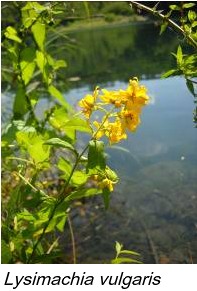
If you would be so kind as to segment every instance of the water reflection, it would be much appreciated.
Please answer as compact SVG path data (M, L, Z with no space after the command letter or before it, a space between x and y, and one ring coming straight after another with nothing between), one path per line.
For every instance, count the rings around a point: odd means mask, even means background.
M71 51L66 49L66 42L64 46L61 38L61 44L57 44L57 52L59 56L65 59L68 63L67 77L79 77L82 79L76 84L79 85L91 84L94 86L98 83L120 80L127 81L130 76L137 76L141 78L153 78L171 67L173 59L170 53L175 50L178 40L175 34L170 31L163 36L159 37L159 28L153 24L142 24L134 25L130 24L110 27L84 30L77 32L70 33L69 37L75 41L75 48Z

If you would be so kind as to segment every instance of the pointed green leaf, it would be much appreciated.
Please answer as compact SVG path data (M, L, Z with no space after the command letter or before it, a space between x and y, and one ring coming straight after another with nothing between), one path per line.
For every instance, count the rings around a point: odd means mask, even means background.
M91 133L92 131L89 125L86 120L76 117L73 118L72 118L67 122L65 124L65 129L71 129L84 132Z
M165 31L168 26L168 23L165 21L161 26L160 31L160 35Z
M26 48L21 52L20 61L20 66L22 73L22 78L26 86L28 84L32 77L35 69L36 64L35 63L35 50L32 46L31 48Z
M61 105L62 105L66 108L67 108L68 110L69 106L61 92L55 87L52 85L50 85L48 89L49 93L59 101Z
M34 24L33 24L31 29L35 40L40 50L43 51L44 49L44 44L46 31L45 24L42 24L42 23L38 21Z
M17 33L16 29L10 26L9 25L6 29L5 33L4 34L6 38L13 40L19 43L23 42L22 41L17 34Z
M17 89L15 98L13 107L14 117L16 119L22 118L27 112L28 110L28 105L25 96L26 93L24 87L19 85Z
M69 201L76 200L86 197L92 197L90 196L100 195L102 193L101 190L94 188L90 188L92 189L81 189L71 193L65 200L65 201Z
M177 63L179 67L182 63L183 58L182 49L180 45L178 47L176 57L177 55Z
M117 255L117 257L120 253L123 246L123 245L118 242L117 240L115 246L115 247Z
M121 250L121 252L119 253L123 254L127 254L131 255L140 256L140 254L134 251L126 250Z
M75 152L76 152L75 148L69 143L61 139L57 138L52 138L48 140L43 144L51 145L57 147L61 147L69 149Z
M101 141L93 140L89 142L88 158L87 169L88 174L89 173L96 173L100 171L104 171L106 167L106 163L104 153L104 143Z
M183 3L183 8L187 9L191 8L195 6L195 3L185 3L184 5Z
M162 78L166 78L172 75L173 75L177 74L175 73L179 71L178 70L172 69L168 71L163 74L162 73Z

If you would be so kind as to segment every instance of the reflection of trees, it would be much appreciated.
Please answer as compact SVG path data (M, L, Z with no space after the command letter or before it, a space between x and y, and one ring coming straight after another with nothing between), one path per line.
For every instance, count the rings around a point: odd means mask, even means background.
M69 65L67 73L69 77L74 76L79 76L82 78L82 82L86 82L85 79L88 79L88 83L93 83L120 80L126 80L132 76L140 76L144 75L148 78L152 78L170 68L172 59L169 53L173 51L177 43L177 39L169 33L167 33L161 37L158 36L158 29L152 24L147 24L143 25L132 25L81 31L72 33L71 37L75 38L77 43L77 47L72 53L67 55L62 46L60 54L64 54L64 58L68 61Z

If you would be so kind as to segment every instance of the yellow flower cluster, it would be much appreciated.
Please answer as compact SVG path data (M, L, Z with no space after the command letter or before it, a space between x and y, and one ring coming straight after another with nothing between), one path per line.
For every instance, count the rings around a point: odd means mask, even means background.
M79 103L87 119L90 119L92 112L106 105L113 105L114 112L111 111L104 116L101 122L96 121L92 122L96 129L94 137L99 140L104 135L109 138L110 143L116 143L123 139L127 139L127 130L134 132L140 123L140 116L142 109L149 101L149 97L147 94L147 90L144 86L140 85L137 78L133 78L133 79L129 81L129 84L126 90L110 91L103 89L101 94L99 96L99 91L97 87L93 94L94 95L86 95ZM100 101L98 103L98 96Z

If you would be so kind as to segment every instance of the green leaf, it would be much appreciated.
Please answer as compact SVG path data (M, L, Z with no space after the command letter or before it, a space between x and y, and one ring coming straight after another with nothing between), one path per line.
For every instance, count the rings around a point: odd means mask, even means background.
M108 188L103 188L102 192L103 202L104 200L105 209L108 209L109 207L110 200L110 196L111 192L110 191Z
M48 65L47 57L45 56L43 52L37 50L36 53L36 61L37 65L41 72L43 77L44 83L45 81L48 85L51 81L48 77L49 77L48 69L47 65Z
M71 184L74 186L79 186L85 184L89 176L85 173L81 171L75 171L72 176L71 180Z
M66 128L65 126L66 124L69 120L68 113L66 108L62 107L63 108L55 108L54 112L52 114L49 119L50 124L56 129L66 134L67 138L72 142L74 142L76 138L75 133L75 129L71 128Z
M18 89L17 87L16 95L14 100L13 111L15 120L16 119L22 118L27 112L28 110L28 106L27 101L25 95L26 94L25 90L23 86L19 84Z
M71 129L84 132L91 133L92 131L89 125L86 120L76 117L72 118L70 120L65 123L65 129Z
M67 67L67 63L63 60L57 60L56 62L55 60L54 68L53 66L54 70L58 70L59 68L63 68Z
M86 197L91 197L97 195L99 195L103 192L100 190L95 188L92 188L88 189L81 189L73 192L64 200L68 202L71 201L76 200Z
M169 8L172 10L176 11L180 11L182 9L177 5L169 5Z
M72 166L70 162L61 157L58 162L58 165L57 165L60 170L64 172L64 174L63 178L65 178L67 180L69 177L72 170Z
M18 37L16 29L10 26L9 25L6 29L5 33L4 34L6 38L13 40L19 43L20 43L23 41Z
M65 225L67 218L67 216L65 215L62 217L61 217L60 221L56 224L56 228L61 232L65 231L64 230Z
M27 151L37 167L40 168L44 168L49 166L48 159L49 161L50 150L50 146L44 144L47 139L48 139L48 135L42 135L35 133L31 133L20 131L21 132L17 132L16 137L17 141L21 148L23 148Z
M191 23L196 19L197 15L195 11L189 10L188 14L188 18Z
M48 8L41 5L37 2L29 1L21 10L22 18L22 22L25 28L29 28L37 19L40 13L41 13Z
M178 47L176 57L177 55L177 65L180 67L182 63L183 59L182 49L180 45Z
M120 254L121 250L123 247L123 245L116 241L115 247L117 255L118 256Z
M193 83L191 80L187 79L186 80L186 84L188 89L194 97L196 96Z
M32 214L26 209L24 211L17 214L17 217L18 221L23 220L31 222L36 221L36 217Z
M61 92L55 87L52 85L50 85L48 89L49 93L59 101L61 105L68 109L69 107L69 106Z
M184 5L183 3L183 8L187 9L191 8L195 6L195 3L185 3Z
M32 25L31 29L35 40L38 46L41 51L44 51L44 44L46 31L45 24L40 23L42 22L37 21L36 23Z
M118 182L118 177L116 173L114 172L116 171L114 171L107 166L106 165L105 173L108 179L114 182Z
M172 69L168 71L163 74L162 73L162 78L166 78L172 75L177 75L175 74L179 71L175 69Z
M89 142L88 158L87 169L86 169L88 173L97 173L100 171L104 171L106 167L106 163L104 153L104 143L101 141L93 140Z
M159 35L160 33L160 35L165 31L168 26L168 23L165 21L161 26L160 31Z
M121 250L120 254L121 253L122 254L126 254L133 255L140 256L140 254L134 251L126 250Z
M69 149L72 151L76 152L75 148L69 143L61 139L57 138L52 138L43 143L49 145L56 147L61 147Z
M9 247L4 240L1 240L1 263L6 264L7 264L11 261L12 257L12 254Z
M23 50L22 50L20 58L20 66L22 74L22 78L26 86L28 84L31 79L35 69L36 64L35 63L35 50L32 46L31 48L26 48Z
M130 263L142 263L140 261L133 259L124 257L120 257L115 259L114 259L110 262L113 264Z

